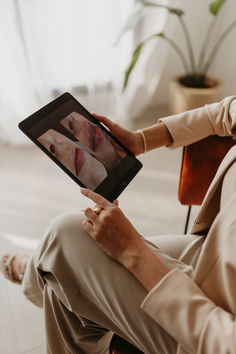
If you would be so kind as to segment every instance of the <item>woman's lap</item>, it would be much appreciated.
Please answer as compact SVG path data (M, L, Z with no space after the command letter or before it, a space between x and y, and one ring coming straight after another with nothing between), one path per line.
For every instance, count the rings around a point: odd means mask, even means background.
M55 296L63 306L63 310L68 322L72 312L78 319L78 328L74 331L78 331L83 327L83 336L91 337L88 329L91 329L91 333L100 333L101 337L106 333L106 329L115 332L147 353L175 353L176 342L165 332L148 316L140 309L140 305L147 293L137 280L124 268L105 254L103 250L99 247L81 227L81 217L77 214L65 214L55 219L49 227L43 240L31 258L27 267L23 284L25 294L30 300L40 306L47 296L47 303L55 307L54 311L60 311L57 315L57 323L61 317L61 311L55 303ZM157 256L171 268L177 267L191 275L192 269L196 263L194 254L200 251L202 240L200 236L173 236L167 235L149 238L147 242ZM71 346L74 336L66 328L68 342L66 346ZM46 321L55 321L49 315L50 311L45 312Z

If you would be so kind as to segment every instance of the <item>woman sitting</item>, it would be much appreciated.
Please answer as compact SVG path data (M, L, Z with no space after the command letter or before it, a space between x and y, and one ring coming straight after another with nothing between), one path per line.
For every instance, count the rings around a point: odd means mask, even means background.
M225 157L209 189L193 225L190 235L162 236L155 237L154 243L142 237L118 207L118 202L111 203L99 195L87 189L82 189L81 193L95 203L95 209L87 208L81 216L77 213L60 215L50 223L40 244L30 257L23 255L5 255L1 261L1 266L6 277L21 283L26 297L38 306L43 307L45 315L48 353L107 353L114 332L146 353L182 353L223 354L236 352L236 257L236 147L234 146ZM136 155L164 145L173 148L190 144L213 134L236 137L236 95L214 104L173 116L163 118L156 124L143 130L143 134L126 130L105 117L95 116L98 120L106 125L114 136Z

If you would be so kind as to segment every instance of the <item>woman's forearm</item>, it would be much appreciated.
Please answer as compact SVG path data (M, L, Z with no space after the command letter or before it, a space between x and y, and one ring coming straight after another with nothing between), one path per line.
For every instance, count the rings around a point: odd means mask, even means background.
M141 246L138 251L128 255L123 256L122 263L124 267L134 275L147 291L150 291L156 284L160 282L163 277L170 271L156 256L145 244L142 248Z
M142 129L143 134L146 141L146 151L150 151L151 150L162 146L166 146L170 145L173 141L172 137L167 128L163 122L161 122L146 128ZM139 144L140 148L139 151L140 154L144 152L144 145L143 143L141 134L140 133L139 140Z

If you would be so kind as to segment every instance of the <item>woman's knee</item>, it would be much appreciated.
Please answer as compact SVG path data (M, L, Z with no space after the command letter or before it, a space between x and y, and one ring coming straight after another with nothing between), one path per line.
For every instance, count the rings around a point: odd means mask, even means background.
M62 247L70 243L78 241L81 237L86 240L89 236L85 231L82 226L82 222L85 216L81 213L72 212L74 213L64 213L59 215L52 220L49 224L46 233L46 239L49 238L51 242L55 245Z
M72 213L64 213L58 216L51 221L46 232L46 236L44 240L44 245L43 247L47 255L53 255L57 257L61 257L62 255L69 258L75 255L78 257L83 258L94 249L95 253L98 247L94 241L86 231L82 228L82 222L85 218L83 214L74 212Z
M51 233L54 233L61 234L65 232L72 231L72 230L78 232L79 229L83 227L81 225L83 218L84 220L84 216L82 213L72 212L67 212L69 213L64 213L60 214L53 219L51 221L48 226Z
M66 213L58 216L50 222L41 241L30 258L27 265L23 282L23 291L27 298L38 306L42 306L43 302L42 295L45 283L44 278L46 273L55 273L58 268L62 274L61 265L63 268L69 258L76 252L79 254L79 248L86 249L86 241L88 237L82 228L81 224L83 217L81 213ZM78 247L76 243L81 243L80 238L83 238L83 247Z
M84 216L78 213L66 213L58 216L51 222L48 229L42 245L39 249L39 255L37 265L37 269L41 277L52 286L55 282L60 284L60 287L65 288L78 288L83 287L83 283L82 279L87 279L87 272L93 273L97 269L99 265L104 263L104 258L108 257L105 253L96 243L83 228L81 224Z

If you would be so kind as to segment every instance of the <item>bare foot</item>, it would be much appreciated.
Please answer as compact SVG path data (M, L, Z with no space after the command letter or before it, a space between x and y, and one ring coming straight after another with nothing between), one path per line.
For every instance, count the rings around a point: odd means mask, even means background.
M1 267L5 272L7 277L12 280L15 281L21 282L23 278L24 273L27 261L28 261L29 257L28 255L22 254L14 254L14 256L10 262L10 265L7 266L7 262L8 263L11 256L11 254L6 254L2 257L1 262Z

